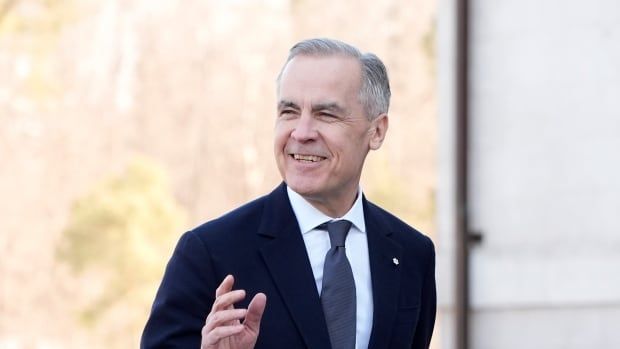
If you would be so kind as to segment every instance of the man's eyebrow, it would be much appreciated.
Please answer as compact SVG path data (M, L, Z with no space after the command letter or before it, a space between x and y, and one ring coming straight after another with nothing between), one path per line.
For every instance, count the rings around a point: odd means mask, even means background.
M338 104L334 102L326 102L322 103L317 103L312 105L312 111L314 112L327 110L328 111L332 111L339 114L346 114L346 109L342 107Z
M300 107L295 104L294 102L286 100L281 100L278 104L278 110L281 110L287 108L291 108L296 110L300 110Z

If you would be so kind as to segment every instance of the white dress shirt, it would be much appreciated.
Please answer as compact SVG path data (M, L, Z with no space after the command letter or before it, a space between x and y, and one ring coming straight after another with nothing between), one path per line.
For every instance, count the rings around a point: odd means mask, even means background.
M368 247L362 201L362 192L360 188L355 202L349 211L342 217L330 217L324 214L313 206L291 188L287 187L288 196L299 225L313 272L318 293L320 294L322 288L323 270L325 257L331 246L328 231L314 229L327 221L343 219L353 222L345 241L345 250L352 269L356 290L356 349L367 349L369 342L373 319L373 302Z

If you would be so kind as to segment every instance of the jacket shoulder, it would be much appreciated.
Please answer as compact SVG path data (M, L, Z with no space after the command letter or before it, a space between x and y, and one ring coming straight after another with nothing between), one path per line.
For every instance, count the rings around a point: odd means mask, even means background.
M234 235L253 230L255 231L257 226L261 219L267 198L267 196L262 196L239 207L219 217L201 224L191 231L202 240L218 238L218 236L224 234L228 237L232 237L230 234Z

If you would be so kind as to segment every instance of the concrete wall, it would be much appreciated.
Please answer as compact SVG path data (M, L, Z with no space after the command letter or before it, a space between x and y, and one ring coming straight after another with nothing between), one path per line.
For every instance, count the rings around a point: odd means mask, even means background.
M579 1L575 0L472 0L471 4L470 81L470 228L484 233L484 242L471 250L472 349L536 348L620 348L620 156L620 0ZM442 165L438 199L440 243L446 243L439 253L452 254L451 242L454 238L449 221L454 211L451 199L453 184L449 165ZM440 33L440 96L440 104L453 105L449 86L452 67L448 65L453 43ZM440 112L440 141L445 151L440 151L440 164L452 162L453 110L445 106ZM452 16L453 1L445 0L440 8L440 31L450 28L441 22ZM451 314L453 295L444 291L442 308L447 317ZM444 257L438 274L452 277L452 264ZM443 348L452 348L452 330L443 330Z

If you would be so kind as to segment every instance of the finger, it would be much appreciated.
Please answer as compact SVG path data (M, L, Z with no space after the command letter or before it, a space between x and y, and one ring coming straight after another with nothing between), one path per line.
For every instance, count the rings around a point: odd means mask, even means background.
M218 327L223 326L234 325L228 322L236 320L238 321L234 324L239 324L239 320L243 319L246 315L247 311L246 309L233 309L227 310L220 311L210 315L207 319L205 324L204 329L208 332Z
M213 304L212 308L211 313L214 313L221 310L232 309L234 304L244 299L246 294L244 290L234 290L217 297Z
M207 333L203 336L202 340L201 347L206 347L210 346L215 345L221 340L225 338L239 333L244 330L244 325L232 325L230 326L222 326L212 330Z
M234 277L231 275L227 275L223 280L216 290L216 295L215 293L216 298L221 295L222 295L231 291L234 283Z
M245 319L243 323L249 330L255 333L259 333L260 324L266 305L266 295L262 293L257 293L253 298L248 307Z

